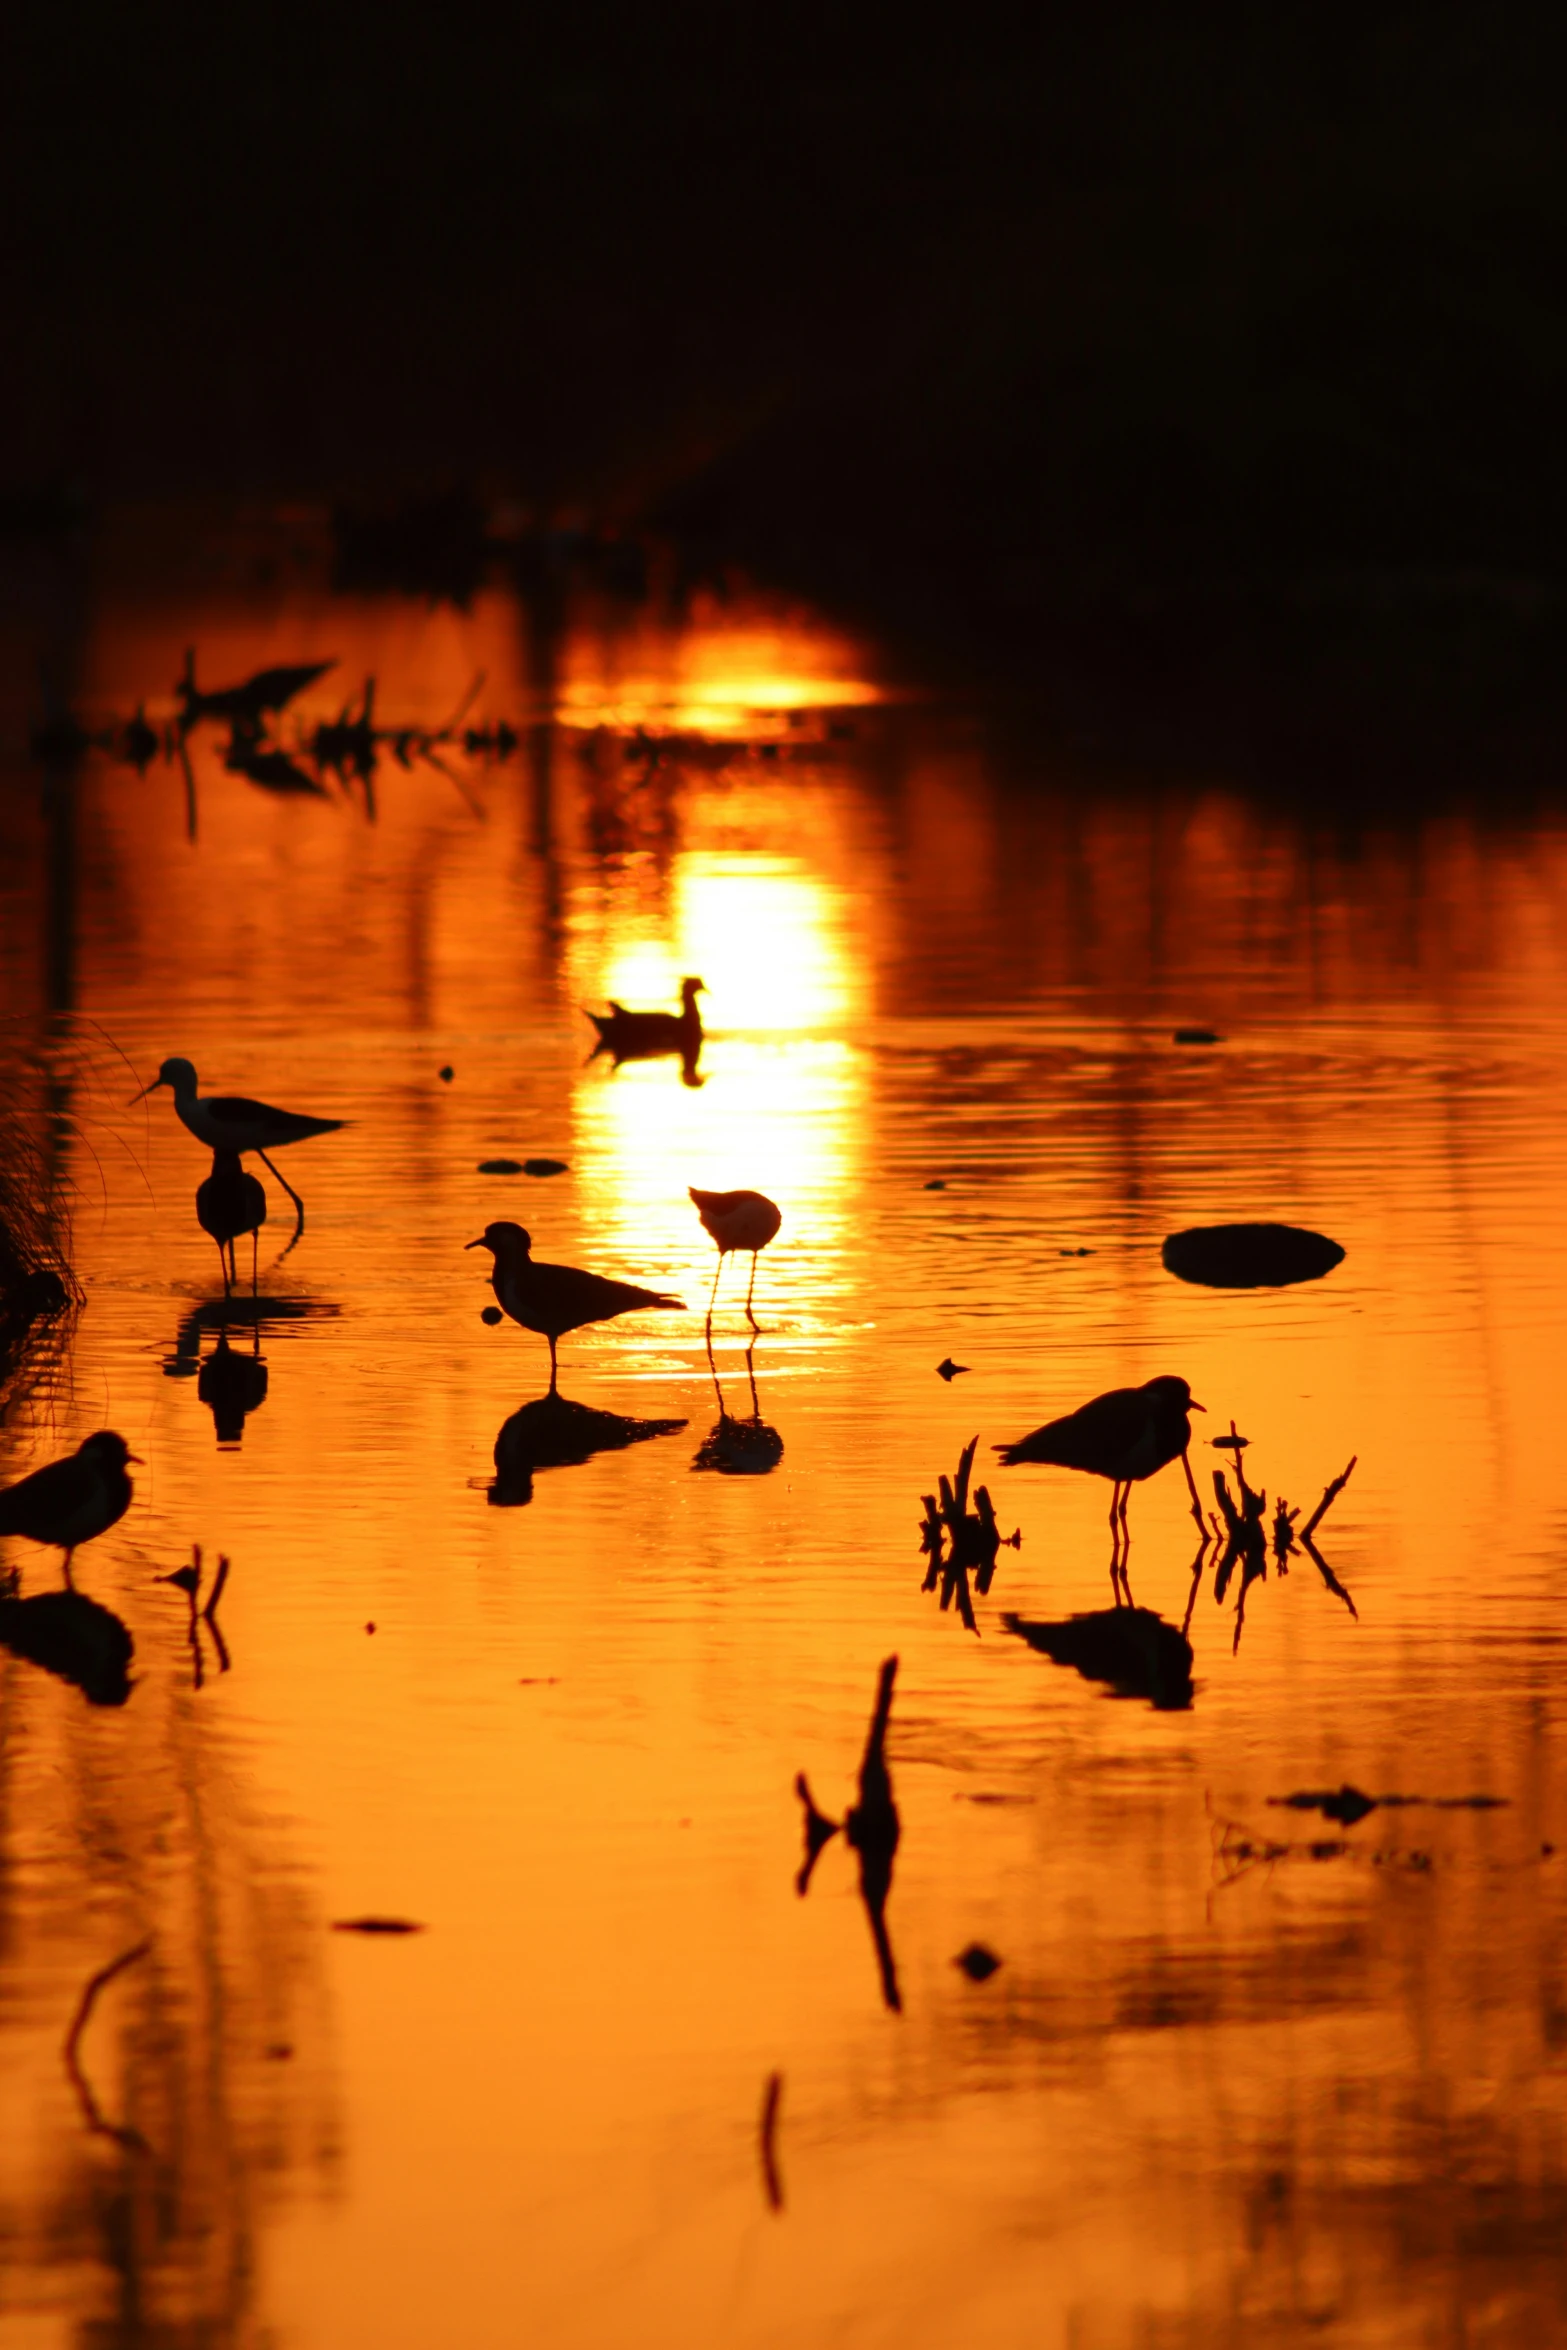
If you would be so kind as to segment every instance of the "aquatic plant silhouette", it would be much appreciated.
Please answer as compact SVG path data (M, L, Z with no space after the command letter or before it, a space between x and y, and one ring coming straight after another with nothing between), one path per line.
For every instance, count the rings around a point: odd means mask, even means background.
M689 1424L684 1418L651 1419L631 1417L592 1407L564 1397L554 1388L510 1414L498 1433L493 1454L496 1476L489 1490L490 1504L497 1507L525 1506L533 1499L533 1476L539 1470L583 1465L599 1453L620 1450L658 1436L677 1433Z
M175 689L179 704L178 729L185 737L201 722L219 720L242 732L258 733L263 724L336 665L334 661L271 666L234 686L211 690L199 689L195 675L195 649L186 649L184 669Z
M1002 1536L988 1489L982 1485L975 1490L973 1511L968 1506L970 1480L978 1439L976 1435L962 1451L954 1480L939 1476L937 1494L922 1495L921 1553L929 1560L921 1588L928 1592L940 1586L940 1606L943 1613L956 1604L960 1620L975 1634L978 1630L969 1583L971 1570L980 1597L989 1595L1001 1546L1022 1549L1021 1530Z
M888 2009L900 2013L902 2002L885 1914L901 1827L884 1752L898 1659L891 1655L880 1667L877 1693L859 1773L858 1800L841 1823L828 1818L814 1802L804 1771L797 1773L795 1787L804 1811L805 1859L796 1878L797 1894L806 1895L821 1851L840 1831L858 1856L860 1893L872 1934L883 2000Z
M1212 1480L1222 1519L1224 1546L1215 1564L1214 1600L1222 1606L1234 1571L1240 1570L1232 1653L1238 1652L1244 1626L1247 1595L1253 1584L1267 1578L1270 1554L1266 1492L1253 1489L1246 1478L1241 1457L1247 1440L1239 1436L1232 1420L1229 1437L1214 1440L1217 1446L1232 1451L1238 1492L1232 1496L1224 1471L1215 1469ZM1291 1507L1281 1494L1276 1498L1271 1529L1271 1556L1278 1577L1285 1577L1297 1546L1312 1560L1328 1589L1343 1602L1352 1617L1359 1617L1352 1598L1324 1558L1314 1539L1316 1529L1351 1477L1359 1456L1352 1456L1345 1469L1329 1482L1307 1524L1296 1532L1297 1507Z
M220 1675L229 1672L232 1661L224 1635L217 1621L217 1610L231 1570L228 1557L220 1555L211 1590L202 1604L203 1556L201 1545L194 1544L191 1565L176 1570L158 1579L180 1589L187 1599L188 1613L187 1633L192 1663L192 1686L199 1691L205 1683L205 1663L200 1632L203 1624L213 1641Z

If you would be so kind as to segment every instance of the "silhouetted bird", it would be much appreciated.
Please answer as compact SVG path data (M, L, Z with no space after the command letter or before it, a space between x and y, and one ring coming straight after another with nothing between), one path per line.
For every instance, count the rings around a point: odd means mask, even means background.
M700 1053L704 1031L695 996L706 991L702 979L688 976L681 983L681 1013L629 1010L612 999L608 1014L587 1013L599 1034L592 1058L608 1051L618 1067L622 1061L678 1054L692 1070Z
M248 1232L253 1238L253 1296L256 1290L257 1234L267 1218L266 1193L260 1180L244 1170L236 1151L215 1150L211 1172L196 1192L197 1221L219 1246L226 1297L238 1280L233 1241Z
M155 1079L133 1099L138 1100L164 1086L173 1091L175 1110L188 1131L213 1152L264 1152L345 1127L346 1121L289 1112L245 1097L198 1096L196 1069L187 1058L165 1058Z
M133 1653L132 1636L118 1615L86 1596L69 1589L22 1598L9 1594L0 1595L0 1646L80 1688L90 1703L102 1706L123 1706L130 1693L129 1667Z
M1146 1697L1160 1710L1180 1710L1191 1704L1193 1652L1184 1634L1151 1611L1134 1605L1081 1613L1059 1622L1028 1621L1010 1612L1001 1617L1003 1628L1025 1640L1029 1645L1089 1679L1107 1683L1121 1694Z
M530 1234L512 1221L490 1223L481 1236L465 1248L485 1247L493 1253L492 1284L498 1304L519 1325L549 1339L551 1370L549 1395L557 1393L557 1340L570 1331L632 1311L653 1308L685 1311L683 1300L576 1268L533 1261Z
M1191 1434L1188 1412L1205 1408L1194 1402L1186 1379L1160 1375L1137 1388L1110 1390L1066 1416L1046 1424L1015 1443L995 1447L1003 1465L1047 1464L1085 1472L1112 1480L1111 1526L1125 1528L1126 1499L1132 1482L1145 1480L1178 1457L1184 1465L1197 1524L1205 1523L1187 1458Z
M181 705L178 723L184 732L203 719L220 719L242 728L257 729L268 715L274 714L333 667L334 661L274 666L256 673L237 686L205 692L196 686L194 650L186 649L184 671L177 689Z
M733 1251L750 1251L753 1261L745 1311L754 1330L757 1326L751 1309L758 1254L781 1229L781 1212L773 1201L757 1191L741 1190L718 1193L687 1187L703 1227L715 1241L719 1253L708 1311L709 1321L713 1312L724 1256Z
M73 1549L107 1531L127 1512L132 1496L132 1483L126 1471L126 1462L138 1460L118 1433L104 1429L87 1438L73 1455L45 1466L0 1493L0 1535L17 1534L44 1545L61 1547L65 1552L64 1571L69 1584Z

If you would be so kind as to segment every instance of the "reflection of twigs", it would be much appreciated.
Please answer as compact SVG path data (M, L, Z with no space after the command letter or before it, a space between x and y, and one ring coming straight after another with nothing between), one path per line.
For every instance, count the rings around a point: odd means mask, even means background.
M1329 1507L1346 1485L1357 1463L1358 1456L1352 1456L1345 1470L1327 1485L1316 1509L1299 1536L1303 1545L1309 1547L1310 1539Z
M303 1200L281 1175L264 1150L257 1153L293 1203L296 1210L296 1223L293 1235L274 1263L281 1263L297 1244L303 1233L305 1217Z
M211 1593L201 1611L202 1617L208 1627L218 1655L220 1672L231 1670L231 1659L224 1636L216 1620L216 1610L229 1574L230 1563L227 1557L221 1554Z
M1308 1533L1300 1538L1302 1547L1318 1569L1328 1589L1342 1600L1358 1623L1358 1612L1351 1596L1332 1571Z
M784 2194L776 2156L776 2132L783 2080L781 2073L775 2071L769 2075L764 2094L760 2125L760 2150L764 2187L769 2207L777 2213L784 2209Z
M197 805L195 780L184 729L180 728L176 734L177 751L185 782L187 839L194 844L197 837Z
M74 2019L65 2040L63 2052L65 2068L75 2090L88 2128L96 2134L108 2136L128 2152L150 2153L147 2143L134 2128L117 2126L105 2118L80 2063L79 2046L100 1992L118 1975L146 1954L152 1945L149 1937L125 1952L94 1975L86 1985Z

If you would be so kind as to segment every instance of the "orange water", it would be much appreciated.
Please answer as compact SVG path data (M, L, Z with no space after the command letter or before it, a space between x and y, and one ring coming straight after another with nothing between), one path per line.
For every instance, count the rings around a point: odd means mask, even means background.
M36 776L12 776L0 903L8 1087L50 1147L88 1299L60 1376L0 1425L6 1480L111 1424L145 1457L130 1514L78 1558L79 1582L131 1626L138 1682L123 1713L0 1654L0 2343L499 2345L1541 2343L1567 2303L1567 1981L1558 1421L1567 1112L1567 828L1554 816L1337 829L1259 813L1215 783L1161 793L987 750L984 730L926 708L867 709L875 659L801 619L713 609L680 629L586 611L547 659L501 595L462 615L221 582L204 596L99 594L82 673L84 708L163 710L187 640L213 682L271 661L340 656L301 714L331 715L371 669L385 718L438 723L480 667L486 714L562 718L503 765L380 765L374 803L267 799L196 737L197 839L177 771L89 762L40 814ZM1221 1608L1200 1588L1191 1711L1120 1701L1006 1636L999 1618L1108 1606L1107 1487L1053 1470L984 1471L1010 1531L975 1638L920 1589L919 1498L977 1432L982 1453L1095 1391L1179 1370L1209 1408L1193 1457L1235 1416L1253 1481L1307 1505L1356 1456L1319 1539L1358 1621L1303 1560ZM354 1122L280 1162L308 1205L301 1245L276 1189L262 1249L264 1400L225 1446L197 1390L222 1295L191 1197L208 1164L163 1095L127 1100L175 1052L204 1082ZM539 1254L675 1290L692 1311L631 1317L562 1341L567 1395L681 1429L537 1477L526 1507L489 1503L496 1432L547 1380L544 1341L480 1323L487 1259L462 1245L505 1214L531 1226ZM721 1413L702 1337L712 1254L687 1183L767 1189L785 1221L757 1276L756 1402L784 1448L767 1476L692 1473ZM888 1753L904 1827L887 1915L903 2010L885 2007L850 1853L833 1843L800 1901L797 1769L834 1815L851 1798L880 1659L900 1657ZM1182 1224L1262 1215L1320 1227L1349 1253L1321 1284L1240 1295L1184 1287L1161 1270L1159 1240ZM670 1064L588 1065L584 1002L670 1003L687 971L708 984L701 1087ZM1196 1539L1175 1469L1132 1496L1134 1596L1179 1621ZM589 730L598 720L780 744L717 764L686 744L649 774ZM1431 1799L1342 1829L1267 1798L1342 1782ZM195 1546L232 1562L219 1616L231 1670L167 1583ZM748 1416L742 1266L727 1266L713 1335L724 1406ZM149 1937L92 2006L74 2086L61 2047L88 1978ZM781 2211L768 2205L757 2123L774 2072ZM499 1154L569 1161L551 1181L478 1175ZM418 1921L416 1937L333 1934L365 1912ZM977 1939L1003 1963L977 1986L952 1961ZM28 1591L49 1586L51 1557L12 1543Z

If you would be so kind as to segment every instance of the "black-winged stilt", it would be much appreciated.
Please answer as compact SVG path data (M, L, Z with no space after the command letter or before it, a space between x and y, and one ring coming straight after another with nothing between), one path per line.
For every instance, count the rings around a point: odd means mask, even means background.
M758 1327L751 1309L758 1254L775 1237L781 1226L781 1210L765 1195L749 1189L718 1193L687 1187L703 1227L715 1241L719 1254L707 1316L711 1321L724 1255L733 1251L750 1251L753 1261L745 1311L753 1329Z

